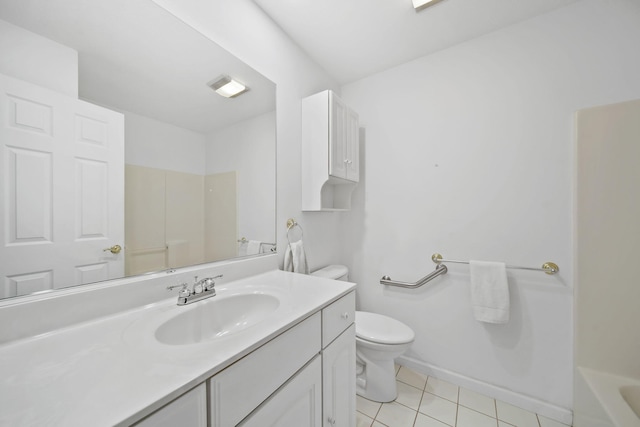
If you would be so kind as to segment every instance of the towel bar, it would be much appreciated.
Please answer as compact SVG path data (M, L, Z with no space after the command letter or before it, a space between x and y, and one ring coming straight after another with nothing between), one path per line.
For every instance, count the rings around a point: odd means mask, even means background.
M527 267L511 265L506 265L506 268L510 268L530 270L539 271L543 271L547 274L552 275L559 271L558 265L552 262L546 262L540 267ZM432 261L439 265L443 262L455 263L464 264L469 264L469 261L464 261L443 259L439 253L434 253L432 256Z
M438 265L435 270L417 281L413 283L404 282L392 280L389 276L383 276L379 282L384 285L400 287L413 289L421 286L430 281L436 277L446 273L448 270L445 265Z
M250 240L245 238L245 237L241 237L243 238L237 240L238 243L242 243L242 244L250 242L248 241ZM265 242L260 242L260 245L268 245L273 246L277 245L275 243Z

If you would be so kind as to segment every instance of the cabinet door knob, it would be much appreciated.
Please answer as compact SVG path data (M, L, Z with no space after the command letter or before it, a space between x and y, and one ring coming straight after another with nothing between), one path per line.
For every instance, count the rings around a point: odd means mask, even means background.
M348 312L344 312L341 317L345 319L349 319L349 314Z
M336 421L333 417L328 417L328 421L331 425L335 425Z

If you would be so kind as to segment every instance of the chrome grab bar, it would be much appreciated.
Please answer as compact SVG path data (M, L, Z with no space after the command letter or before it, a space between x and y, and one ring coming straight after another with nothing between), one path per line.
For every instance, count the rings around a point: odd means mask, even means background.
M434 271L423 277L417 281L413 283L404 282L392 280L389 276L383 276L379 282L384 285L400 287L407 288L416 288L421 286L435 278L443 274L447 273L448 269L445 265L439 264Z

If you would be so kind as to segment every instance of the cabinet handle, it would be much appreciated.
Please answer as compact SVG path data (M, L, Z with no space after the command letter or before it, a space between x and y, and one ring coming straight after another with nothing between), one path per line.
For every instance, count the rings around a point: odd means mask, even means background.
M349 313L347 312L345 312L340 316L345 319L349 319Z
M335 425L336 421L333 417L328 417L328 421L331 425Z

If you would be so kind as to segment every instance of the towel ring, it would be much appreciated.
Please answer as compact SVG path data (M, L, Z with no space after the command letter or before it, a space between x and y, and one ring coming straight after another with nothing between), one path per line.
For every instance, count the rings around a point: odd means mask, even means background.
M289 245L291 245L291 241L290 234L291 230L295 228L296 227L300 229L300 238L297 240L302 240L303 235L304 233L302 228L293 218L289 218L291 219L288 219L286 224L287 226L287 239L289 243Z

